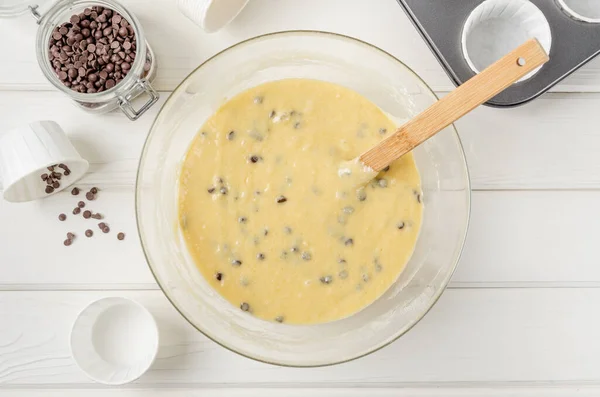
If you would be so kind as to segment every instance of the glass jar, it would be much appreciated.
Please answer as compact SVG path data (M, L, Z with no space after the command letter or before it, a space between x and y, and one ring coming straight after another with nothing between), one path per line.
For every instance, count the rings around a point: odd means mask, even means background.
M80 108L93 113L104 113L119 108L124 112L129 119L136 120L158 100L159 94L152 88L151 83L156 74L156 61L154 54L146 40L142 27L137 18L118 2L113 0L60 0L52 3L42 15L38 10L38 5L29 1L11 0L15 4L0 7L0 16L14 16L30 11L36 19L39 26L36 42L36 54L39 66L50 83L73 100ZM85 9L96 6L104 7L115 11L128 21L133 28L137 43L135 57L128 72L118 84L111 88L99 93L83 93L77 92L64 85L58 77L52 67L49 51L49 42L54 28L69 20L72 15L82 13Z

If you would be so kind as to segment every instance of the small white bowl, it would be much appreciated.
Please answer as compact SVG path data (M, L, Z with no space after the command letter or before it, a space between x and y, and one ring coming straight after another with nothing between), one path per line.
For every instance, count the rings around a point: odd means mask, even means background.
M159 341L158 327L151 313L142 305L129 299L121 297L108 297L95 301L85 308L78 316L73 326L70 337L71 353L77 365L92 379L97 382L109 385L120 385L134 381L146 372L154 362L158 351Z

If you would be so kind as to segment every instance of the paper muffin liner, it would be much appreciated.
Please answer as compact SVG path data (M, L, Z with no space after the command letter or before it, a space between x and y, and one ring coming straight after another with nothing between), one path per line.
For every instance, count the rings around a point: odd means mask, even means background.
M537 38L547 53L550 53L552 38L550 26L547 19L541 10L528 0L486 0L474 9L468 17L463 28L461 41L463 56L468 65L474 72L478 73L526 41L531 38ZM534 70L518 81L523 81L529 79L539 71L541 67Z
M590 23L600 23L600 0L556 0L556 2L565 13L572 18L578 21Z

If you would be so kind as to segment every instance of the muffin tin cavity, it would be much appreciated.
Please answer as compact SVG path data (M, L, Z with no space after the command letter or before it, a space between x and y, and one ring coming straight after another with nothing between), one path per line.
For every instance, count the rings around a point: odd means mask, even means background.
M596 0L556 0L557 3L567 15L576 20L589 23L600 23L600 1Z
M478 73L509 52L531 38L537 38L545 50L549 54L552 41L550 25L542 12L528 0L486 0L474 9L468 17L462 32L461 45L464 58L469 66L474 72ZM518 81L523 81L531 77L538 72L538 68Z
M487 102L488 106L503 107L518 106L536 98L593 58L600 52L600 0L469 0L451 1L429 0L397 0L405 11L455 84L460 85L490 64L531 37L535 37L549 53L550 59L545 65L511 86Z

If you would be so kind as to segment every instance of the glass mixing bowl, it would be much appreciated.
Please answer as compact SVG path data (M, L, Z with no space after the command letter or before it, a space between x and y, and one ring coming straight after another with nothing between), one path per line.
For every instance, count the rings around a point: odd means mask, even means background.
M436 302L447 285L460 257L467 230L470 207L470 188L467 168L460 140L452 125L413 151L421 177L425 209L421 231L411 259L393 286L379 299L361 311L345 319L323 324L302 326L273 323L255 318L233 306L218 294L200 274L189 255L178 226L178 180L181 164L190 143L205 121L224 101L249 88L269 81L287 78L307 78L328 81L351 88L372 101L394 118L406 119L419 113L437 100L430 88L410 69L391 55L372 45L349 37L323 32L293 31L265 35L239 43L211 58L191 73L176 89L164 104L151 129L141 156L136 189L136 214L141 241L151 270L168 299L189 322L206 336L225 347L247 357L273 364L309 367L345 362L370 353L392 342L413 327Z

